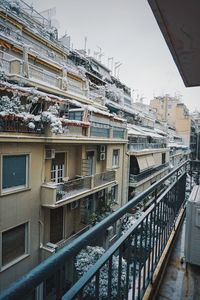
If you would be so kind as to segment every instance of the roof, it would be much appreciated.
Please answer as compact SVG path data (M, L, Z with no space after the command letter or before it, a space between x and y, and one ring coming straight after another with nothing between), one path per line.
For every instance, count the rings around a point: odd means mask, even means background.
M154 15L167 44L184 82L186 87L199 86L200 84L200 54L199 56L200 48L200 28L199 24L200 16L200 1L194 0L181 0L148 0Z

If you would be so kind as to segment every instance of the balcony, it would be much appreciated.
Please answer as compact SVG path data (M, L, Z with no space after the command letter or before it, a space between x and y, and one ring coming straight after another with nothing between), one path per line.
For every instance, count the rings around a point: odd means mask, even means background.
M86 91L77 86L72 84L68 84L67 86L67 90L71 92L75 93L79 95L84 95L85 97Z
M63 204L71 200L77 200L81 198L94 192L104 188L108 185L115 183L115 170L112 170L93 175L70 180L67 182L57 184L55 183L46 183L41 186L41 206L55 207L56 205Z
M186 200L193 183L193 178L187 175L188 171L192 175L192 168L194 166L187 161L150 187L146 191L132 199L122 207L110 215L98 224L91 228L81 236L74 240L63 248L27 274L1 293L0 300L13 299L24 299L35 292L38 293L42 284L45 297L47 297L45 286L49 278L52 277L53 296L57 299L96 299L128 299L138 300L142 299L144 295L149 299L147 295L153 286L157 287L157 281L161 278L159 269L165 257L173 247L172 242L177 235L184 218ZM125 233L119 237L97 261L88 270L84 275L79 278L70 279L70 284L66 287L68 265L81 249L91 244L98 243L98 237L102 236L110 226L113 226L119 220L127 215L131 209L136 208L138 204L154 192L155 198L151 206L144 212L140 216ZM171 182L161 194L157 192L166 180ZM102 274L105 274L105 268L108 273L105 287L102 287ZM112 262L117 259L118 263L118 268L114 271Z
M165 148L167 147L165 143L129 143L128 146L128 150L131 151L136 151L150 149L154 149Z
M51 72L49 72L37 66L30 64L29 65L29 78L32 79L33 79L41 83L41 82L51 86L53 87L60 88L61 86L61 80L58 75L55 74Z
M7 119L0 119L0 132L20 133L35 134L43 134L44 132L44 130L42 124L39 122L35 122L35 128L30 128L23 122L25 121L17 120L8 119L10 118L14 118L14 116L10 115L9 118Z
M156 167L145 171L137 175L130 174L129 181L130 184L139 182L140 181L144 179L148 179L149 176L153 175L157 172L161 171L162 170L168 169L169 165L169 163L165 163L165 164L160 165Z

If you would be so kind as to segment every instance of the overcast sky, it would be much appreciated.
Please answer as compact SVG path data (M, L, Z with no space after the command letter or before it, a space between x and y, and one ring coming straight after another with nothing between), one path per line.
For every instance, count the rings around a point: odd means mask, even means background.
M154 96L163 95L166 93L173 95L178 94L182 94L182 100L192 112L196 108L200 110L200 88L186 88L178 71L154 17L148 4L147 0L46 0L27 0L27 2L33 4L34 8L40 11L50 8L56 7L56 15L52 17L59 23L59 36L65 33L70 34L74 49L84 48L84 37L87 36L87 49L90 49L92 55L100 46L104 55L101 61L107 65L107 57L114 57L114 61L122 63L119 74L121 81L131 88L135 90L135 95L143 96L146 104Z

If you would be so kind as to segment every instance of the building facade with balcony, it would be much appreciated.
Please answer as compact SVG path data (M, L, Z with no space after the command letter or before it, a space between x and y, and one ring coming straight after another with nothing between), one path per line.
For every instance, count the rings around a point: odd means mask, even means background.
M103 82L92 69L88 74L93 80L91 84L85 74L86 69L78 68L71 58L69 50L58 41L55 30L49 26L48 21L21 0L15 7L10 1L0 1L0 34L1 44L0 61L1 75L0 90L1 94L0 113L0 142L1 176L0 199L1 239L0 288L4 287L31 269L44 259L51 255L85 231L98 220L113 212L124 204L127 198L127 157L126 153L127 135L126 120L109 112L103 101L102 92L95 87L94 81ZM105 244L106 240L102 237L100 244ZM76 57L82 58L81 54L76 52Z
M150 186L164 176L169 172L169 149L167 146L166 136L163 136L148 128L143 127L129 124L128 131L128 139L129 171L129 199L130 199L146 190Z

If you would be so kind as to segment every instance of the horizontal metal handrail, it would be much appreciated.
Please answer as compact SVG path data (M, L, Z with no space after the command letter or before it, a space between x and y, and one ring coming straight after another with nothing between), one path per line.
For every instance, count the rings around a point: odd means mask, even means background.
M31 293L42 281L48 278L58 270L60 269L65 261L75 255L83 248L88 245L91 241L95 240L96 237L119 219L129 212L130 209L134 207L147 196L157 189L163 183L172 176L176 174L178 177L178 172L181 170L186 173L189 160L179 166L150 187L139 195L130 200L130 201L96 225L90 229L85 233L60 250L52 256L49 257L44 261L17 281L15 282L9 287L1 292L0 298L1 300L12 299L23 299L27 295Z
M110 258L112 256L116 253L120 246L126 242L126 241L133 233L138 227L147 217L152 211L156 204L157 206L171 189L175 186L177 182L174 182L169 186L165 192L161 194L157 200L148 208L122 236L113 244L97 262L74 284L73 288L70 289L62 298L62 300L65 300L74 299L74 297L78 295L80 291L84 288L97 273L106 263ZM180 174L179 181L184 175L184 174Z

